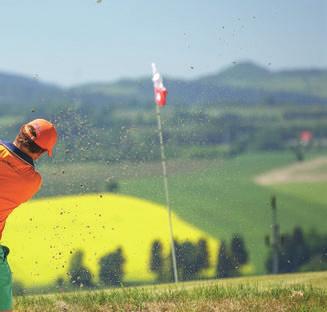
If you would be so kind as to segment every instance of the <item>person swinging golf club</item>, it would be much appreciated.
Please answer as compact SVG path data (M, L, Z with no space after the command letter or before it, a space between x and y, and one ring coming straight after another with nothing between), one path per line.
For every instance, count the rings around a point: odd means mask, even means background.
M0 311L4 311L8 312L12 311L12 278L10 268L7 259L9 252L9 248L1 245L1 239L6 220L10 213L21 204L32 198L40 189L42 180L41 175L35 170L34 161L40 158L46 151L51 158L57 139L57 131L52 123L43 119L36 119L23 125L20 130L13 143L2 141L0 139Z

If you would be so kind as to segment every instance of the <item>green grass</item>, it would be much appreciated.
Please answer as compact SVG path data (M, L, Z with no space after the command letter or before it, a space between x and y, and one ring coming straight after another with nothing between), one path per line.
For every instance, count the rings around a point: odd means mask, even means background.
M182 283L175 285L170 284L166 285L94 291L83 291L50 295L16 297L15 304L15 311L43 312L68 311L154 311L276 311L326 311L327 301L327 272L294 274L274 276L267 276Z
M0 128L2 131L8 127L9 127L18 123L23 122L23 118L21 116L13 115L6 115L4 116L0 116Z
M106 162L99 162L93 163L85 162L81 163L77 162L55 163L51 164L42 162L42 159L38 169L42 174L43 178L43 186L41 190L37 195L38 198L60 195L85 194L85 193L104 192L106 182L116 178L123 186L127 181L142 178L160 177L162 171L161 164L156 162L150 162L146 163L142 162L135 163L129 162L114 163ZM168 174L174 174L177 172L181 174L193 171L197 171L209 166L212 160L173 160L169 162Z
M289 194L290 195L301 200L315 204L322 205L325 207L324 210L327 211L327 191L326 193L327 182L312 182L308 183L291 183L271 186L271 189L281 193Z
M230 240L232 233L240 233L244 236L250 255L250 260L254 269L252 273L265 273L264 263L268 249L264 246L264 236L270 233L271 216L270 205L270 198L272 194L276 194L278 203L278 218L280 222L282 232L291 230L294 226L299 225L306 230L314 227L320 232L325 231L325 221L327 217L325 183L288 185L282 185L275 187L264 187L254 184L253 179L256 175L277 167L283 166L294 162L294 155L289 152L273 153L249 154L226 160L217 159L207 160L180 160L168 161L169 185L172 208L180 217L217 238ZM52 167L48 165L41 166L40 171L44 172L44 187L40 196L46 195L93 192L99 192L104 191L105 180L112 177L119 181L121 193L131 195L165 204L161 167L161 163L85 164L77 164L56 165Z
M321 231L325 230L324 220L327 216L327 209L320 203L314 202L307 198L301 198L280 190L267 188L256 185L253 181L253 177L258 173L293 162L293 154L282 154L268 153L259 155L247 155L226 161L213 161L205 169L174 175L169 178L172 207L182 218L220 239L230 239L231 235L237 232L244 235L250 254L250 260L254 264L256 273L263 273L267 249L264 245L264 236L270 233L271 215L269 203L271 194L277 194L278 204L278 215L282 231L290 230L296 225L300 225L307 229L314 227ZM134 179L123 181L121 192L159 202L164 204L162 180L160 176Z

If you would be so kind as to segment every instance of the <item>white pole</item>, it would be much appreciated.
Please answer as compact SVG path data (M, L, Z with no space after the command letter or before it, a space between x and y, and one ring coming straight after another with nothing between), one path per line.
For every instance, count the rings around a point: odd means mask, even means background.
M173 236L174 238L173 232L172 217L169 197L168 184L167 172L166 165L166 160L163 140L162 127L160 111L160 109L158 105L156 105L156 109L158 125L158 129L160 141L161 159L163 174L165 193L166 203L168 211L169 218L170 236L172 255L174 278L175 283L179 282L178 281L177 264L176 260L175 247Z

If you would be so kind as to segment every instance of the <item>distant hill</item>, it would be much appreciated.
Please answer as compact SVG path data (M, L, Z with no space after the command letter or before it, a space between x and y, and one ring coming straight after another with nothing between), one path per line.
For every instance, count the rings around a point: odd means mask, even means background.
M301 69L287 70L274 72L250 62L244 62L228 68L225 70L213 75L201 78L200 81L204 81L213 83L217 85L223 85L238 88L244 88L255 89L267 92L279 92L296 93L304 95L325 98L327 97L327 88L325 87L327 83L327 70L317 69Z
M173 79L165 76L165 83L169 91L169 101L175 105L206 105L239 104L248 105L260 103L279 104L287 103L300 104L327 104L327 70L318 69L306 70L291 70L274 72L250 62L243 62L229 67L217 73L192 80ZM8 109L8 112L17 112L24 108L29 109L35 107L47 111L51 108L55 108L60 104L70 103L100 105L107 105L115 107L144 107L153 101L151 77L145 77L138 79L126 79L108 83L92 83L80 85L67 89L54 85L44 83L35 79L6 73L0 73L0 110Z
M8 113L26 108L37 107L65 101L67 98L65 91L60 87L50 84L44 83L32 78L8 73L0 73L0 106L6 109Z
M292 103L296 104L327 103L327 70L298 70L274 72L250 62L246 62L237 64L217 73L192 80L173 79L165 76L165 84L169 91L169 97L171 102L177 105L204 104L255 104L264 102L273 103ZM81 95L100 94L112 97L115 101L132 102L140 104L152 101L152 86L150 77L136 80L123 80L111 83L86 84L70 89L73 93Z

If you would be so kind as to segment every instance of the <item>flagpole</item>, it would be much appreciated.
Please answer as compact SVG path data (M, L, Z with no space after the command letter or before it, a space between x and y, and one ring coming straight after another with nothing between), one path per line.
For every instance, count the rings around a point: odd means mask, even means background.
M167 174L166 161L164 146L162 129L162 125L159 105L156 105L156 111L158 127L158 130L160 142L161 159L163 174L164 185L165 193L166 203L168 211L169 221L170 235L170 239L172 254L172 262L173 264L174 280L176 284L178 281L177 264L176 259L175 248L173 231L172 218L169 195Z

